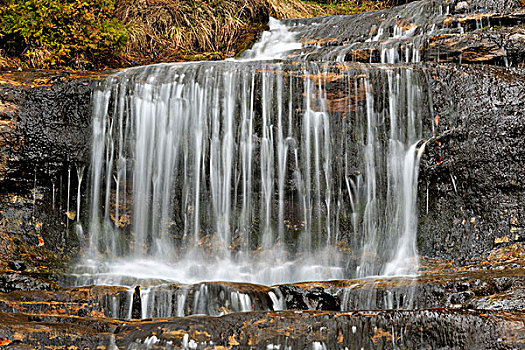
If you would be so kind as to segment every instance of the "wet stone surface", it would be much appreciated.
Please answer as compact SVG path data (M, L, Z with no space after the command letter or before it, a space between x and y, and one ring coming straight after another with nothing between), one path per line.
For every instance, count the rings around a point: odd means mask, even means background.
M521 242L525 239L524 187L525 169L522 165L525 161L525 101L523 93L525 86L525 72L521 69L472 66L461 65L448 67L436 65L429 67L430 83L433 87L435 137L430 139L420 165L419 198L419 220L418 243L420 254L433 257L443 257L459 261L478 256L495 248Z
M1 73L0 78L0 253L0 270L7 268L5 278L20 281L27 280L26 289L43 288L25 277L10 273L23 271L34 274L56 272L61 270L75 254L78 249L79 233L75 228L78 179L77 171L85 168L89 158L91 114L90 102L92 81L97 79L97 75L81 76L65 72L33 72ZM11 286L2 289L21 289L18 281ZM81 210L86 210L85 198L80 198ZM86 175L82 184L81 196L85 194Z
M522 241L524 237L523 208L523 151L524 111L522 69L472 65L434 64L419 68L428 74L429 90L434 104L434 115L428 118L425 127L429 141L420 166L418 247L420 255L452 259L461 264L471 258L479 257L495 248ZM8 83L2 85L2 91L21 90L20 94L8 93L2 98L5 103L19 104L3 114L14 121L9 133L40 141L31 144L11 142L4 145L5 154L15 154L6 164L0 199L2 215L0 230L0 249L7 258L0 262L11 272L18 270L16 266L7 267L7 263L23 262L28 273L57 272L62 268L64 260L74 258L83 233L76 230L76 215L77 165L86 161L89 148L89 95L89 87L84 78L50 81L51 87L30 87ZM36 102L42 94L48 94L44 101L57 105L66 104L70 107L57 107L53 118L63 122L54 123L55 135L35 127L49 118L36 112L46 110ZM327 86L327 95L334 113L349 113L342 105L338 91L344 79L333 76ZM86 186L88 182L85 175L81 191L81 224L87 217ZM363 96L358 90L344 105L358 105L364 103ZM26 108L22 97L35 93L31 109ZM65 135L64 146L53 148L58 133ZM81 100L83 101L71 118L68 111ZM39 143L47 143L38 156L35 152ZM36 177L34 165L41 170L45 168L49 170ZM69 213L67 209L68 174L70 181ZM71 135L69 117L76 132ZM80 125L85 125L79 135Z
M431 63L436 62L477 63L519 66L524 60L524 28L525 16L520 1L488 1L481 5L474 1L426 1L412 3L376 12L367 12L351 16L339 16L301 20L288 20L284 22L293 25L292 30L305 47L291 53L291 57L312 60L326 60L349 61L368 63ZM348 25L357 22L361 25Z
M102 318L56 317L46 316L38 317L21 314L0 314L0 339L10 348L23 348L27 343L45 349L74 346L82 348L119 349L203 349L222 347L229 349L253 348L258 349L274 348L278 346L296 349L316 348L341 349L345 348L388 349L394 346L402 348L436 348L447 349L472 347L478 349L501 349L519 347L524 338L523 327L523 315L514 313L447 310L417 310L419 311L347 312L294 311L237 313L220 317L198 316L187 318L145 320L138 322L113 320Z

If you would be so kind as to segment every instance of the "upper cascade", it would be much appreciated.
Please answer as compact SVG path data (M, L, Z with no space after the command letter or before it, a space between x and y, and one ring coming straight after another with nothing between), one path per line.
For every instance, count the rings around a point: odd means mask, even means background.
M287 55L290 59L299 60L403 64L426 62L483 62L510 65L515 61L521 61L521 51L515 49L517 37L511 38L505 36L502 28L522 25L524 17L520 0L473 0L469 1L449 0L427 0L413 2L393 8L347 16L337 16L301 19L288 19L281 21L302 45L301 49L291 51ZM507 42L487 39L491 37L501 37L506 37Z
M254 44L252 48L244 52L241 57L242 60L263 60L282 59L286 58L286 53L302 48L302 44L294 39L296 34L289 31L287 26L286 26L280 21L270 16L269 23L269 31L263 32L259 41Z

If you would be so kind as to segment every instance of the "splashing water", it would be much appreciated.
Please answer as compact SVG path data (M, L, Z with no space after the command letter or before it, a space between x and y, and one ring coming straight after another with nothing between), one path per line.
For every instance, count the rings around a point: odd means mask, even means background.
M254 44L252 48L244 52L240 59L245 60L264 60L281 59L285 58L286 53L290 51L297 50L302 48L302 44L295 39L295 33L289 31L286 26L275 18L270 17L269 22L269 31L265 31L258 42Z

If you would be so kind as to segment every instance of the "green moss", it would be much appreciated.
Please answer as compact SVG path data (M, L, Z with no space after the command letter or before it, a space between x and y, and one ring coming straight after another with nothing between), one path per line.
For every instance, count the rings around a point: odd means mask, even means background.
M113 18L114 0L4 0L5 4L0 8L0 47L7 56L16 57L27 63L30 67L39 68L46 68L67 66L77 68L85 68L90 65L99 65L107 61L116 59L125 46L127 39L126 29L117 19Z

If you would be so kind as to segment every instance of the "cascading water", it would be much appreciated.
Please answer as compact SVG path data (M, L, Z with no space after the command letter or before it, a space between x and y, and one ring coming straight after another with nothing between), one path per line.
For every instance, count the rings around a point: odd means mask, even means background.
M109 77L94 92L93 144L91 166L91 207L87 261L77 270L78 284L132 284L139 280L155 280L187 283L222 280L269 284L382 275L414 275L418 267L415 243L417 223L416 201L417 178L422 121L431 113L431 102L425 90L426 76L414 68L315 62L257 61L265 53L263 42L247 55L250 60L156 65L129 69ZM294 46L282 24L273 23L275 33L267 38L287 37L286 51ZM273 45L270 58L282 56Z

